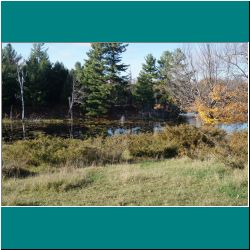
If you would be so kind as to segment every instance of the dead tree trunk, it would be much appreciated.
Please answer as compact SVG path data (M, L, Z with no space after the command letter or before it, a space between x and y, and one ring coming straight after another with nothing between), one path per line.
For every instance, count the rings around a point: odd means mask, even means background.
M68 113L70 116L70 118L73 122L73 105L74 103L73 94L72 97L68 97L69 105L69 109Z
M23 120L22 125L23 137L24 141L26 137L25 122Z
M76 101L76 95L75 80L73 76L72 88L72 92L70 97L68 97L69 105L69 109L68 113L70 116L70 138L73 138L73 130L74 126L73 121L73 107Z
M20 89L21 96L22 110L22 114L21 118L23 122L24 121L25 113L24 98L24 84L25 80L24 79L24 74L22 69L21 71L18 67L17 70L17 72L19 85Z
M68 97L69 103L69 107L70 123L70 127L69 132L70 134L70 138L73 138L73 106L74 102L73 95L73 91L72 93L72 97Z
M72 86L72 92L70 97L68 97L69 105L69 109L68 113L70 116L71 123L70 132L70 137L73 137L73 118L74 120L73 112L73 108L75 104L81 105L85 102L83 102L84 98L85 95L83 86L77 82L77 81L73 75Z
M11 104L10 113L10 132L11 130L10 137L10 141L12 141L13 133L13 123L12 125L13 121L13 117L12 108L13 107Z

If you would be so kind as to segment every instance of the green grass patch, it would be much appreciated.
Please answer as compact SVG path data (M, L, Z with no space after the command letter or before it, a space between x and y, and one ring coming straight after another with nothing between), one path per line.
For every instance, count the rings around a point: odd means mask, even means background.
M232 183L228 183L220 188L219 191L223 193L229 197L235 199L247 199L248 194L247 193L247 185L246 185L243 183L242 182L239 186L236 184Z

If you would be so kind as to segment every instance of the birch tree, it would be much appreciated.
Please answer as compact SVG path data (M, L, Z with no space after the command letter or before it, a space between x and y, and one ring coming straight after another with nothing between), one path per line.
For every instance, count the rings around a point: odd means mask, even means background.
M25 112L24 95L24 85L25 79L24 72L22 68L22 66L18 66L17 69L17 73L18 81L20 89L20 94L22 109L22 113L21 118L23 122L25 117Z

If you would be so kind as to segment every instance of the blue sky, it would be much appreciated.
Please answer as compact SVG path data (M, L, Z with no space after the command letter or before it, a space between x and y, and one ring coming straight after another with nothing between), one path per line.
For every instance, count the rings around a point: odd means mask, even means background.
M184 44L178 43L129 43L127 50L123 55L123 62L131 66L132 77L136 78L138 75L145 57L147 54L151 53L158 59L161 55L163 51L168 50L173 50L177 48L182 48ZM62 62L69 69L74 68L75 63L78 61L82 63L87 58L86 53L90 48L90 43L45 43L45 47L48 48L48 53L50 59L53 63L57 61ZM32 43L12 43L13 46L17 53L22 55L24 59L27 59L30 53L32 47ZM3 44L4 47L7 44Z

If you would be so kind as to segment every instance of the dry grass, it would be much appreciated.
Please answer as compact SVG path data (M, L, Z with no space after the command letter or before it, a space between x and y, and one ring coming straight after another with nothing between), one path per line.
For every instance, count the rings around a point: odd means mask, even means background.
M186 158L180 158L155 162L151 161L145 161L141 163L133 164L128 164L110 165L103 167L75 168L69 166L59 169L53 173L48 173L21 179L8 178L3 180L2 185L2 205L50 205L54 206L67 205L86 205L93 206L97 205L120 206L125 206L129 205L136 206L184 206L188 205L193 206L200 206L221 205L223 206L234 205L240 206L247 205L248 199L248 183L247 168L243 169L234 169L226 167L222 164L212 160L208 161L193 160Z

